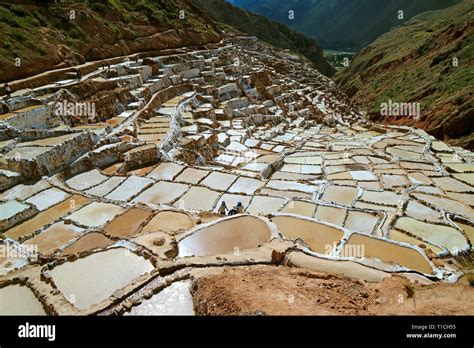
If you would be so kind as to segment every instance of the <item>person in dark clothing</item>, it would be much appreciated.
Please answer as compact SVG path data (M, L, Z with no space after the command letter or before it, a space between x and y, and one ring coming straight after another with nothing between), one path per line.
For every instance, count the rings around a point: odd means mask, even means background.
M243 214L244 210L244 208L241 202L238 202L235 208L234 208L237 212L239 214Z
M76 76L78 81L80 81L82 78L82 74L79 69L76 69Z

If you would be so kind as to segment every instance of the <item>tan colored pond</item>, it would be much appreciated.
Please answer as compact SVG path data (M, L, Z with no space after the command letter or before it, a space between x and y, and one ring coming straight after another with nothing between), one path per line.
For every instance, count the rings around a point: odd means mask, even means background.
M367 234L372 234L377 223L379 219L378 217L372 214L356 211L349 211L348 215L346 219L344 227L352 231L355 231Z
M161 180L172 180L177 174L181 172L184 167L178 164L177 164L170 162L166 162L159 164L155 169L148 174L148 177L150 177Z
M323 195L321 199L324 201L337 203L343 205L350 206L357 197L358 192L357 188L344 186L337 186L331 185L333 186L328 186L325 190Z
M192 210L205 211L212 211L217 201L221 194L220 192L215 191L202 187L192 187L173 205L180 209Z
M140 305L133 307L129 313L125 313L125 315L194 315L193 300L190 291L191 281L178 281L180 282L175 282L147 300L144 300Z
M344 248L342 249L341 256L353 256L350 251L356 249L363 252L363 258L375 258L388 263L395 263L426 274L431 274L433 271L428 261L420 253L415 250L386 241L359 234L352 234L346 243Z
M310 221L288 216L275 216L272 220L276 225L283 236L290 239L302 239L310 248L312 250L319 253L326 253L336 243L343 237L344 233L340 230L336 228L312 221Z
M57 249L61 247L71 240L79 236L79 234L85 230L72 224L66 224L63 222L59 222L54 224L39 234L23 243L27 245L36 245L39 253L46 255L51 254Z
M285 203L286 199L281 198L277 197L265 196L254 196L250 204L246 210L248 213L256 215L262 215L271 214L279 211Z
M252 216L240 216L230 219L222 220L209 226L203 227L181 240L178 244L180 257L195 255L200 256L220 254L258 247L260 245L268 241L271 235L269 228L262 220Z
M63 251L60 255L65 256L95 249L101 249L113 244L113 241L104 236L102 233L95 232L91 232L83 236L67 247Z
M26 286L15 284L13 285L9 285L0 289L0 315L30 315L35 316L47 314L39 300L36 298L31 289Z
M181 196L187 191L189 187L184 184L161 181L146 190L136 197L132 202L139 203L164 204L168 204L172 202Z
M428 223L407 217L401 217L396 221L395 227L400 230L408 232L427 241L428 242L445 247L451 251L456 250L460 250L467 247L468 243L466 239L462 234L452 227Z
M316 207L316 205L312 203L303 201L295 200L296 201L291 201L286 204L281 211L282 212L290 213L309 217L313 217Z
M209 172L204 170L201 170L193 168L187 168L174 180L179 182L181 182L180 181L191 184L196 184L205 177L209 174Z
M107 203L99 202L92 202L92 203L71 214L68 218L77 223L81 225L92 227L100 226L113 219L117 215L118 215L124 211L124 209L117 205Z
M77 209L89 202L89 199L78 195L74 195L69 199L58 204L38 214L34 217L12 228L5 232L6 236L14 239L18 239L31 234L35 231L48 224L65 215L72 210Z
M137 208L131 208L123 214L119 216L105 226L104 232L109 235L124 238L128 237L136 233L142 223L149 218L152 214L152 212Z
M223 191L227 190L234 181L236 180L237 176L231 174L216 172L212 172L211 174L204 179L201 183L201 184L206 186L212 189Z
M421 241L393 228L389 233L389 237L391 240L403 242L417 246L424 245L435 253L438 253L444 250L424 241Z
M74 306L80 309L86 309L110 297L115 291L124 287L132 282L140 276L151 271L153 267L150 261L123 248L115 248L105 251L95 253L83 258L78 259L72 262L67 262L52 269L50 272L54 282L58 288Z
M176 232L180 230L185 230L190 228L194 226L194 222L192 220L187 214L179 212L173 211L161 211L152 218L144 227L139 233L142 234L161 231L171 233Z
M344 222L346 214L346 209L339 208L327 206L319 205L316 210L314 217L316 219L327 222L337 225L342 226Z
M248 194L250 195L255 193L255 191L262 187L265 183L257 179L245 177L239 177L235 183L230 187L229 192L234 193L241 193Z

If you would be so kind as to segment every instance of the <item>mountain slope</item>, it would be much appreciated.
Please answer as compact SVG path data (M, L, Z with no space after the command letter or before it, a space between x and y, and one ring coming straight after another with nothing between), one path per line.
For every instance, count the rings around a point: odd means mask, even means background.
M474 2L467 0L459 4L444 10L427 12L412 19L406 25L396 28L380 37L372 44L361 51L345 70L338 72L335 78L345 92L367 110L370 118L387 123L417 126L426 130L434 136L471 149L474 148L474 116L473 93L474 69ZM386 103L390 100L400 102L419 102L421 107L421 118L417 120L411 117L381 117L379 111L382 103Z
M383 33L400 24L417 14L430 10L446 8L460 1L458 0L325 0L284 0L280 1L270 0L228 0L231 2L248 10L261 14L285 24L313 38L325 48L342 49L357 49L366 46ZM398 20L398 10L404 10L404 20ZM290 10L294 11L295 18L291 21L288 17Z
M224 0L193 0L194 4L204 10L213 19L231 26L241 31L257 37L261 40L280 48L288 49L292 51L303 55L310 60L319 71L327 76L331 76L335 71L333 67L329 64L323 56L323 52L313 39L308 38L284 25L267 19L266 17L243 10L228 3Z
M76 1L72 3L36 0L32 1L14 0L0 3L0 82L26 77L51 69L70 66L90 61L139 52L181 47L187 45L200 45L211 42L218 42L221 38L220 31L208 17L188 0L169 0L165 1L147 0L130 0ZM15 66L16 58L21 58L21 66Z

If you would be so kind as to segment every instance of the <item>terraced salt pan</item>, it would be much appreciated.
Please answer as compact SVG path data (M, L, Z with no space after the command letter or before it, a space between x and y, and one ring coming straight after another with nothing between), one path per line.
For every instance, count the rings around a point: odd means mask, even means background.
M154 182L151 179L138 176L130 176L115 189L106 196L105 198L113 200L126 201L144 189L148 185Z
M55 188L50 188L36 194L28 199L26 202L34 205L40 212L58 203L63 201L71 195L59 189Z
M392 192L388 191L384 191L382 192L365 190L362 195L361 200L365 202L378 204L385 205L389 205L396 206L399 204L401 196Z
M41 316L47 314L39 300L35 296L29 287L17 284L13 284L0 288L0 315L22 315Z
M189 186L183 184L161 181L146 190L136 197L132 202L137 203L164 204L169 204L171 203L180 197L188 190Z
M346 219L344 227L352 231L360 232L366 234L372 234L379 219L378 217L372 214L356 211L349 211L348 215Z
M393 229L389 231L389 238L392 240L406 243L418 246L424 245L427 249L429 249L435 253L435 254L439 253L444 250L443 249L426 242L427 241L422 241L415 238L407 235L407 234L397 230Z
M23 212L28 209L31 209L30 205L29 205L13 200L5 202L0 202L0 221L9 219Z
M110 297L115 291L124 287L132 282L140 276L153 270L151 262L123 248L113 248L102 252L98 252L76 260L71 262L67 262L56 267L49 271L56 286L77 309L86 309Z
M346 209L345 209L334 207L319 205L316 210L314 217L316 219L334 224L335 225L342 226L344 222L346 214Z
M187 214L175 211L160 211L146 224L140 232L140 234L143 234L155 232L163 232L172 233L177 232L181 230L186 230L191 228L195 225L193 221Z
M342 186L338 186L330 185L324 190L324 194L321 198L323 201L336 203L342 205L351 206L353 201L357 198L358 193L358 189L353 187Z
M461 215L471 220L474 220L474 213L473 209L466 205L460 202L445 198L433 196L431 195L419 193L413 193L412 195L421 201L425 202L433 206L441 208L451 213Z
M353 248L359 248L363 253L363 258L375 258L388 263L393 263L401 265L407 268L412 269L427 274L432 274L433 272L431 266L424 256L415 250L410 248L386 241L363 235L354 233L349 238L342 249L341 256L346 256L353 257L352 252Z
M318 188L314 186L295 182L291 182L282 180L271 180L267 183L266 187L278 190L291 190L312 193L317 192Z
M410 200L407 205L405 211L406 215L422 220L427 220L433 222L440 222L441 218L441 214L440 213L413 200Z
M8 230L4 233L7 237L15 239L20 239L33 233L42 227L53 222L63 216L72 211L81 207L89 202L88 198L78 195L74 195L68 200L60 203L42 212L20 224Z
M239 177L236 182L232 185L228 191L228 192L235 193L241 193L245 194L250 195L254 194L257 190L264 186L264 182L260 181L261 180L245 177Z
M201 185L203 185L215 190L224 191L226 191L237 178L237 176L230 174L218 172L213 172L207 176L201 183Z
M91 187L99 184L103 182L109 178L99 172L101 171L95 169L88 172L82 173L71 178L65 182L69 186L74 189L79 191L83 191Z
M448 192L447 191L446 196L450 198L464 203L471 206L474 206L474 194L466 193L462 193Z
M155 169L148 174L148 178L149 177L160 180L171 180L178 174L182 171L184 167L178 164L171 162L165 162L160 164L155 168Z
M179 257L189 256L193 255L198 256L221 254L258 247L259 245L268 241L271 235L269 227L261 220L255 217L246 215L233 218L221 220L197 230L192 234L179 241L178 245L179 249Z
M98 249L102 249L113 244L113 241L104 236L102 233L95 232L91 232L84 235L63 250L60 254L60 256L66 256L74 254L79 254L83 252Z
M443 246L451 251L457 251L462 250L468 247L468 243L464 236L458 231L452 227L440 225L431 224L410 218L406 217L400 217L395 224L395 228L412 234L420 238L436 245Z
M106 195L112 191L113 190L126 179L126 177L114 176L115 177L110 177L109 179L102 183L85 191L85 193L96 196L102 197Z
M277 216L272 218L272 220L276 225L283 236L290 239L302 239L309 247L313 251L324 254L332 251L333 246L345 235L342 231L336 228L313 221L305 220L287 216Z
M22 244L28 245L32 245L37 247L40 254L46 255L51 254L75 238L79 237L82 232L85 230L72 224L66 224L63 222L57 222L49 227L45 230L39 234L32 238L27 240Z
M448 177L441 177L437 178L433 178L432 180L434 181L435 185L439 187L443 190L445 191L460 192L473 192L474 190L472 187L455 179Z
M214 210L213 209L221 193L206 188L200 187L192 187L173 205L180 209L206 211Z
M350 171L349 173L354 180L361 181L373 181L377 180L377 177L372 173L368 171Z
M201 170L193 168L186 168L175 180L175 181L188 183L191 184L196 184L205 177L209 174L209 172L204 170Z
M140 305L133 307L129 313L125 313L125 315L194 315L193 300L190 292L191 282L189 281L178 281L180 282L175 282L147 300L144 300Z
M104 232L109 235L122 238L126 238L131 236L135 234L138 230L141 225L153 214L149 211L137 208L131 208L123 214L119 216L109 223L104 227Z
M278 197L264 196L259 196L255 195L252 199L246 211L248 213L256 215L265 215L274 213L279 211L287 201L286 199Z
M32 185L21 184L17 185L6 191L0 194L0 200L13 200L17 199L21 201L25 200L39 192L44 190L50 187L50 185L46 180L41 180Z
M386 152L401 159L414 160L419 160L423 158L422 154L404 150L399 148L398 148L391 147L386 149Z
M316 156L310 156L308 157L288 157L284 159L284 163L291 164L302 164L317 165L321 165L322 163L322 157Z
M68 220L69 219L81 225L92 227L96 227L100 226L113 219L117 215L121 214L125 210L119 206L112 204L100 202L92 202L92 203L84 207L79 210L68 216Z
M303 201L295 200L287 203L281 210L281 212L295 214L309 217L313 217L316 207L316 205L312 203Z

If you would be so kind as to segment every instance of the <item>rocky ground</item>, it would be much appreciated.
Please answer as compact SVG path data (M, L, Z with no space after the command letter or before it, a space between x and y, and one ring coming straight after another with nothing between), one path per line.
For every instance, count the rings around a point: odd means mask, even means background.
M421 130L403 126L384 126L365 121L330 79L314 70L309 62L289 52L273 48L251 37L237 36L198 49L192 47L113 58L77 66L83 77L79 80L60 69L11 83L15 90L11 97L2 96L0 154L0 244L0 295L7 300L0 303L0 313L97 315L164 314L419 314L472 314L472 243L474 239L473 155L470 151L444 144ZM217 212L223 201L229 210L241 202L237 215L225 216ZM69 105L93 106L96 112L66 111Z

